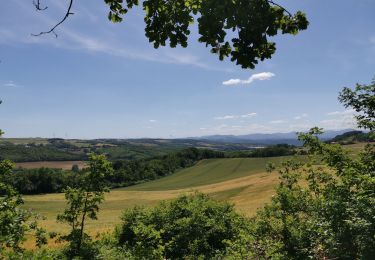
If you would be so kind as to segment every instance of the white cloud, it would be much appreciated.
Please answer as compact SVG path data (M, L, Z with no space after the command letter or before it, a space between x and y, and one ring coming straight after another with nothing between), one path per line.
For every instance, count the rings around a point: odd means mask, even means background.
M337 129L351 128L355 128L356 126L355 120L352 118L345 117L343 118L337 118L324 120L320 121L318 125L323 128L326 129L336 130Z
M329 129L336 129L351 128L355 128L356 126L356 122L354 116L356 111L353 109L348 109L350 110L339 111L335 111L327 113L327 115L331 118L320 121L319 125L324 128Z
M257 113L253 112L254 113L243 114L245 115L240 115L241 118L246 118L253 117L257 115Z
M350 109L348 110L340 111L336 111L327 113L328 116L341 116L352 115L356 112L355 111L354 109Z
M224 115L226 116L221 116L213 118L216 120L222 120L231 119L238 118L238 116L230 115Z
M298 123L290 124L286 130L289 131L305 131L313 127L317 126L321 127L320 125L312 123L313 122L306 121L308 122L304 122Z
M226 81L222 82L222 84L227 86L234 85L239 85L250 84L255 81L257 80L261 81L266 80L268 80L275 76L275 74L271 72L262 72L260 73L251 75L248 79L244 80L238 79L230 79Z
M215 120L226 120L230 119L245 118L249 118L253 117L257 115L257 113L253 112L254 113L250 113L241 115L229 115L214 117Z
M303 118L307 118L308 116L308 114L306 113L304 113L300 115L294 117L295 120L299 120Z
M19 85L18 85L13 81L9 81L3 84L4 87L10 87L14 88L15 87L19 87Z
M271 124L279 124L286 123L286 121L284 120L275 120L268 122Z
M158 121L154 119L150 119L149 121L150 123L154 123L158 122Z

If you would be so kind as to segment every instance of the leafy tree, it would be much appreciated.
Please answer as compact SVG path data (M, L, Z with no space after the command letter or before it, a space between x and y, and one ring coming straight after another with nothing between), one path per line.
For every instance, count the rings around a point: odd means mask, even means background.
M368 144L358 157L353 158L340 145L321 142L317 136L322 133L321 129L313 128L307 133L301 133L299 137L310 156L309 162L305 164L291 161L285 162L280 171L280 183L271 202L258 212L256 216L252 219L247 231L243 231L229 244L228 257L235 257L240 255L244 258L259 258L306 259L310 258L319 259L375 259L375 144ZM340 96L340 100L348 107L352 107L361 114L357 117L359 126L365 127L373 130L374 116L373 104L374 98L374 86L357 86L355 90L345 88Z
M35 231L36 241L36 245L40 247L47 242L45 236L45 231L41 228L37 226L37 216L30 211L22 209L23 201L21 196L13 187L10 183L9 180L12 174L12 170L14 166L12 162L8 160L0 161L0 258L2 258L3 253L8 252L10 248L17 253L21 253L23 250L21 245L25 240L25 235L31 231ZM2 134L1 129L0 134Z
M370 85L365 85L357 84L354 90L346 87L342 90L339 96L339 100L343 103L345 107L350 107L359 113L356 117L358 126L373 131L375 130L375 77Z
M284 259L373 259L375 255L375 223L374 219L375 211L375 152L374 145L369 145L358 158L353 158L339 145L331 145L320 141L316 135L321 133L321 129L313 128L309 133L299 135L300 139L311 156L311 160L306 164L287 160L279 171L280 175L280 183L271 202L258 212L256 216L252 219L247 231L242 231L235 240L231 242L228 251L229 256L234 257L242 254L243 258L251 259L255 257L263 259L279 258Z
M99 205L103 202L105 192L109 192L108 188L105 184L105 177L112 174L113 169L110 162L107 161L104 155L99 155L91 154L89 160L89 165L88 169L79 188L73 188L69 187L65 189L65 196L68 205L64 212L58 215L57 219L58 221L68 223L71 229L70 233L66 236L62 236L62 239L68 241L69 245L66 251L66 255L70 258L77 256L87 259L91 259L95 257L96 252L92 245L90 237L85 232L85 226L87 219L97 219L97 214L99 210Z
M224 252L226 245L225 241L233 238L244 221L234 210L233 206L224 202L219 202L211 199L206 195L198 193L194 195L184 195L170 202L162 202L153 209L143 209L138 207L125 211L123 218L123 225L117 230L118 236L118 243L133 253L137 259L211 259L217 254Z
M155 48L168 44L173 48L177 46L187 47L191 24L196 21L198 25L199 41L210 47L212 53L218 54L220 61L229 56L231 61L245 68L253 69L258 62L272 57L276 50L276 44L268 39L280 33L294 35L307 28L308 24L305 14L300 11L293 14L280 5L270 0L248 0L244 1L238 0L177 0L173 1L161 0L146 0L142 1L136 0L104 0L110 10L107 18L114 23L121 22L128 11L141 3L145 14L144 20L146 24L145 29L145 35ZM56 37L55 29L67 19L72 13L73 0L70 0L67 10L63 18L49 30L38 34L36 36L52 32ZM39 0L33 2L37 10L43 10L47 7L42 7Z

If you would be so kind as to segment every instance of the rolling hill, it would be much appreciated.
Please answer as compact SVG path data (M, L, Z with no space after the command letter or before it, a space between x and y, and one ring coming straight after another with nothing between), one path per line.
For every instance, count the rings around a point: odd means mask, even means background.
M176 173L160 179L125 188L122 190L143 191L156 191L192 188L199 186L222 182L251 175L256 173L265 172L266 162L272 162L277 164L292 157L273 157L271 158L241 158L219 159L211 159L203 160L194 166L182 170Z
M124 209L135 206L153 206L161 200L166 200L174 198L184 193L188 193L199 191L209 194L213 197L220 200L227 200L234 203L237 209L247 215L251 215L255 213L257 208L261 207L264 203L268 201L274 193L274 188L278 182L278 175L276 172L270 173L265 172L265 162L270 161L278 163L289 157L275 157L273 158L256 158L212 159L204 160L192 167L180 171L172 175L153 181L125 188L112 190L109 194L106 194L106 201L102 204L98 221L89 221L88 226L89 233L94 234L113 229L120 221L121 214ZM30 208L47 218L40 223L49 230L60 232L66 231L68 227L56 222L56 217L58 213L62 212L65 206L64 194L58 194L32 195L24 196L26 208Z

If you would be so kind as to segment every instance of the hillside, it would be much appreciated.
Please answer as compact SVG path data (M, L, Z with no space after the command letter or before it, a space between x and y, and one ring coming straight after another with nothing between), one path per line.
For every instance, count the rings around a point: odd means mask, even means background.
M254 215L257 209L263 206L275 193L274 187L279 183L279 176L277 172L268 173L264 170L266 162L272 162L276 164L292 158L288 156L283 157L261 158L235 158L209 159L203 160L191 167L181 170L176 173L157 180L125 188L116 189L105 195L106 199L101 208L99 219L88 223L88 230L90 234L94 235L101 232L112 230L116 224L120 223L120 218L124 209L136 206L144 206L148 207L156 204L161 200L169 200L175 198L181 194L199 191L209 194L214 198L225 201L229 201L235 204L236 209L243 214L250 216ZM36 212L47 218L41 223L50 230L59 232L63 232L67 230L67 226L56 222L56 215L61 212L65 206L64 194L59 194L29 195L25 196L25 208L31 208ZM357 154L359 148L363 148L364 144L348 145L345 148ZM303 161L303 157L300 156L295 158Z
M265 172L266 162L272 162L277 164L292 157L274 157L272 158L242 158L220 159L211 159L203 160L194 166L182 170L174 174L160 179L129 187L123 190L140 191L153 191L172 190L188 188L193 188L198 186L212 184L252 175L261 172Z
M333 143L348 144L352 144L360 142L371 142L375 141L375 139L372 132L368 133L361 131L350 131L336 136L328 141L328 142Z
M51 161L79 161L87 159L87 154L92 152L106 154L109 160L126 159L139 159L148 158L165 155L171 152L191 147L198 148L205 148L214 150L225 151L252 150L258 146L247 143L246 144L236 143L226 143L211 141L184 139L96 139L90 140L68 139L52 138L54 139L38 138L4 138L0 140L0 158L6 158L18 162Z
M245 144L266 145L284 144L297 145L301 145L301 142L297 138L297 132L288 132L286 133L273 133L265 134L259 133L243 135L214 135L198 137L194 137L193 139L201 140L218 142L227 143L241 143ZM338 135L340 135L349 131L352 131L352 129L346 129L342 130L328 130L323 133L319 138L322 140L328 140L333 138Z
M120 222L121 212L126 208L132 207L136 205L141 206L149 206L154 205L161 200L170 199L174 198L183 193L193 192L197 190L207 193L220 200L228 200L235 203L237 209L247 215L253 215L257 208L262 206L274 193L274 188L278 181L278 174L274 172L270 174L265 172L265 162L270 161L277 163L287 159L289 157L276 157L272 158L250 158L228 159L214 159L204 160L192 167L180 171L175 174L157 180L126 188L116 189L106 195L106 199L102 206L98 221L90 222L88 226L90 233L93 234L115 228L114 225ZM25 207L33 209L48 219L42 221L43 225L52 230L60 232L65 231L67 227L56 222L56 215L63 210L65 203L63 194L47 194L39 195L25 196Z
M10 159L16 162L53 161L83 161L87 159L87 154L93 152L106 154L109 160L126 159L135 159L148 158L165 155L170 152L190 147L199 148L204 148L222 151L233 151L252 150L261 147L279 144L302 145L298 140L295 131L288 133L260 134L238 135L219 135L198 137L194 137L183 139L161 139L155 138L123 139L94 139L90 140L72 139L53 138L49 139L45 138L6 138L0 139L0 159L5 158ZM339 131L328 131L321 136L322 140L328 140L347 132L349 130L341 130Z

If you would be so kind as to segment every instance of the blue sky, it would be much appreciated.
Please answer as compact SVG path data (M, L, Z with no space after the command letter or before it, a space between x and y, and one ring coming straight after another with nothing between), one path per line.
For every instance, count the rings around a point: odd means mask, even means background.
M238 134L301 131L313 126L320 126L326 129L340 129L353 127L353 112L345 109L337 100L338 92L345 86L352 86L356 83L370 83L375 73L375 0L278 1L292 11L301 10L306 11L310 24L309 28L296 36L276 36L277 52L272 59L259 64L255 70L244 70L228 61L220 62L204 45L197 42L198 37L194 25L188 49L166 47L155 50L144 35L144 25L141 8L132 10L119 25L107 21L107 9L102 0L75 1L73 8L74 15L57 30L58 38L51 35L36 38L30 35L50 28L63 14L67 0L44 1L49 8L43 12L34 11L31 0L9 0L0 5L0 98L4 101L0 108L0 128L6 132L5 137L118 138L141 137L181 137L217 134Z

